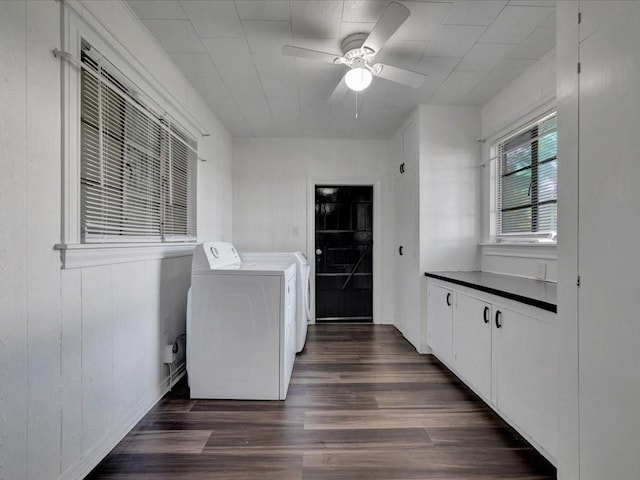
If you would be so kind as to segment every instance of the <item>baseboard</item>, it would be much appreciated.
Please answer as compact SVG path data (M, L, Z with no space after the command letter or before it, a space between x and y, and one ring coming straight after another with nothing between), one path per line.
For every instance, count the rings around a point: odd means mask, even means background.
M84 455L64 472L60 475L59 480L81 480L85 478L134 427L162 398L169 391L170 379L168 375L158 387L158 389L152 392L143 399L132 412L120 421L106 434ZM183 361L172 374L173 379L173 383L177 383L186 373L186 365Z

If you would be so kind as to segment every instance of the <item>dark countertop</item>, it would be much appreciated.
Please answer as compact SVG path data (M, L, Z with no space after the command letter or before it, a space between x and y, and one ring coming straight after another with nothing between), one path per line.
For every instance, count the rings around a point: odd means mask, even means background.
M425 272L425 276L445 281L506 298L556 313L557 309L557 291L555 283L506 275L476 271L464 272L441 271L437 272Z

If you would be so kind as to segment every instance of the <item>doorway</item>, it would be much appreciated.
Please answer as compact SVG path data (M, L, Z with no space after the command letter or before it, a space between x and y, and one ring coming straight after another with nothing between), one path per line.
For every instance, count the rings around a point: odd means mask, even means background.
M373 318L373 188L370 184L366 186L330 185L315 185L315 252L316 322L346 322L371 323Z

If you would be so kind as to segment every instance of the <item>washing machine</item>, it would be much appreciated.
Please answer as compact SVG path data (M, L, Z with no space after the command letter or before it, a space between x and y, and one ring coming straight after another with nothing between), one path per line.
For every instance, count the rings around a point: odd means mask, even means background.
M297 335L296 348L297 354L303 350L306 340L308 323L313 320L311 306L310 265L305 255L300 252L241 252L240 255L243 261L259 262L268 261L275 259L290 259L296 262L297 267L296 302L296 327Z
M200 399L280 400L286 399L296 352L296 263L289 258L274 258L268 261L242 261L232 244L227 242L212 242L198 245L194 252L192 264L191 305L187 327L187 367L191 398Z

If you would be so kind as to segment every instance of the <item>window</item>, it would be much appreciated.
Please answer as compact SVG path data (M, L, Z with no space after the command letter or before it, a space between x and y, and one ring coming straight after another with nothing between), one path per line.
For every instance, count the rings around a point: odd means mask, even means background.
M548 115L522 130L500 141L493 148L496 164L496 237L500 240L523 238L545 238L554 240L557 232L557 141L556 114Z
M83 42L81 56L80 105L80 239L82 243L167 242L193 241L196 237L196 180L197 142L167 115L160 114L130 82L94 48Z

